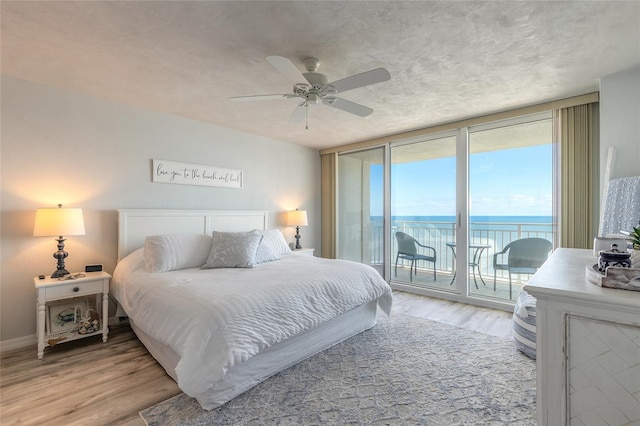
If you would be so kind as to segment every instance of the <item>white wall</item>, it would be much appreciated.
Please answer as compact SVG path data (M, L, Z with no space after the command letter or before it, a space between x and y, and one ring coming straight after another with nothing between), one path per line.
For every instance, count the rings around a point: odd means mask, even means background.
M611 171L611 179L640 175L640 67L636 67L601 78L600 85L600 171L601 195L605 176L605 169L609 147L615 147L615 159Z
M317 151L284 142L267 139L174 116L103 101L82 95L2 76L1 109L1 227L0 338L4 348L35 341L36 294L32 277L41 274L49 275L55 270L56 262L52 255L57 246L52 237L32 237L36 207L54 207L57 203L83 209L87 235L68 238L65 249L70 253L65 263L69 271L82 271L85 264L102 263L107 272L113 272L116 262L117 240L117 208L232 209L269 210L271 227L283 227L283 212L300 207L308 211L310 226L301 230L303 247L320 247L320 159ZM244 170L244 189L233 189L151 183L151 162L152 158ZM293 241L294 229L282 228L289 241Z

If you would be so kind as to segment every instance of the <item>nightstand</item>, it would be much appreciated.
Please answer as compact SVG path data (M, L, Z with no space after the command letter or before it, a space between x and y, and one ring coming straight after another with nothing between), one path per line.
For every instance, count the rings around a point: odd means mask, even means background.
M293 250L293 253L296 254L308 256L313 256L314 254L314 250L316 249L310 248L303 248L301 249L297 249Z
M38 294L37 309L37 323L38 359L43 359L45 347L101 334L103 342L107 342L108 328L108 299L110 275L104 271L79 274L84 275L75 279L67 279L71 274L59 279L48 276L43 279L34 276L34 283ZM89 296L95 296L95 302L94 309L97 313L99 323L95 331L83 329L84 334L78 329L76 322L77 316L85 314L89 306Z

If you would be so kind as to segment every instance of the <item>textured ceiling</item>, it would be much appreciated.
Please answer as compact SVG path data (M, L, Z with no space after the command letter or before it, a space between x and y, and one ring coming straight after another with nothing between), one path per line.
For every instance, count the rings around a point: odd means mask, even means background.
M155 110L315 148L329 147L598 90L599 78L640 64L640 1L522 2L394 1L354 2L142 1L43 2L1 1L2 74L121 103ZM291 124L287 122L297 103L294 99L233 104L228 97L291 92L291 83L264 59L269 55L286 56L303 71L302 60L310 55L320 59L320 71L333 80L379 67L386 67L393 77L387 82L346 92L341 97L372 107L376 112L364 119L320 104L309 109L308 131L303 123Z

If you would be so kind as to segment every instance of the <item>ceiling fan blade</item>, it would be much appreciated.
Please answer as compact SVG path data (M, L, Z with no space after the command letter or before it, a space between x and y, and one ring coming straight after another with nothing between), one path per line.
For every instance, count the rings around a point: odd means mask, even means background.
M305 105L304 101L297 106L289 120L290 123L297 123L302 122L305 117L307 110L308 106Z
M391 77L389 71L384 68L379 68L358 74L357 74L328 84L334 87L337 91L339 93L361 87L378 83L389 80Z
M293 94L270 94L266 95L261 95L245 96L231 97L230 100L234 102L241 102L258 101L269 100L288 99L296 96Z
M347 112L363 117L370 115L374 110L370 108L357 103L340 98L325 98L323 101L324 104Z
M287 77L293 84L307 83L307 80L302 74L289 59L284 57L278 56L267 56L266 60L281 73Z

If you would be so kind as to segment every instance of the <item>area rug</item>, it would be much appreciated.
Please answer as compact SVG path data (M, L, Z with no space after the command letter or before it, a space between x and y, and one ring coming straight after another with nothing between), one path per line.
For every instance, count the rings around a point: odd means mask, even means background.
M375 327L318 354L272 377L222 406L210 411L203 410L195 400L182 394L142 411L140 415L148 425L445 425L535 425L535 363L515 349L513 341L394 312L390 318L382 316Z

